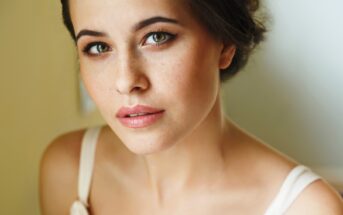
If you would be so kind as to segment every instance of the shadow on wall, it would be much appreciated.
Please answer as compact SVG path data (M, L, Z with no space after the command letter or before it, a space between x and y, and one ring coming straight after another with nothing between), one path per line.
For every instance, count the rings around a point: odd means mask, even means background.
M313 163L312 156L317 156L318 152L312 150L316 148L312 146L315 142L313 134L315 131L306 124L311 116L302 112L304 100L294 91L294 86L289 85L278 73L273 73L270 71L281 71L269 61L265 61L261 55L254 55L246 69L225 84L223 88L223 96L225 99L225 109L229 116L242 127L271 145L302 163Z
M343 143L343 115L343 65L341 51L343 47L343 28L337 28L337 21L343 19L343 15L338 8L343 8L343 2L338 0L329 0L329 2L320 2L288 0L274 1L266 0L266 5L272 13L273 25L266 41L254 54L245 70L226 83L223 90L226 111L230 117L244 128L256 135L275 147L305 164L317 167L334 167L343 168Z
M256 55L252 60L246 70L231 80L224 86L225 108L228 114L242 126L277 148L301 162L306 164L318 166L334 165L335 166L342 164L342 157L340 151L343 151L340 143L343 139L340 131L343 127L339 121L341 110L334 106L330 106L330 102L328 98L320 92L315 92L316 90L321 91L315 85L311 87L311 81L307 79L303 80L299 80L299 76L286 73L285 68L280 68L274 60L265 57ZM330 87L330 83L327 83L325 87ZM288 79L287 77L294 78L294 81ZM335 118L335 110L338 118ZM291 69L291 65L286 69Z

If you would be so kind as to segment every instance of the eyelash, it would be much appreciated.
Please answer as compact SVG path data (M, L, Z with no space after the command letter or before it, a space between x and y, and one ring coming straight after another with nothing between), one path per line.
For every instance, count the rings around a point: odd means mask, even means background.
M88 44L83 48L82 52L89 56L94 57L101 55L101 54L106 52L111 51L111 49L106 43L102 42L92 42ZM174 40L175 39L177 35L163 31L153 31L144 36L143 40L144 42L145 43L149 37L160 34L166 37L165 41L161 42L162 43L157 42L152 46L156 46L158 47L163 45ZM96 47L97 46L104 46L102 47L108 50L101 52L100 52L97 54L93 54L89 51L94 47ZM99 51L98 47L97 50L98 51Z

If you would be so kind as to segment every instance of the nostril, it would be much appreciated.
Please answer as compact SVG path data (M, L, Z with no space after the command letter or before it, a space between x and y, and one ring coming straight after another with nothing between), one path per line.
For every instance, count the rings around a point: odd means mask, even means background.
M137 87L133 87L131 91L134 92L136 91L140 91L141 89L141 87L135 86Z
M125 92L118 89L115 90L120 94L130 93L134 92L138 92L142 90L142 88L137 86L138 87L133 87L129 92Z

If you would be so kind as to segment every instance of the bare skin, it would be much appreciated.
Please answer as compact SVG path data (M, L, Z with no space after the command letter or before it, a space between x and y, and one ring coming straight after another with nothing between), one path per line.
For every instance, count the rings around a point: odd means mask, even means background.
M206 171L207 165L210 160L203 160L199 166L203 174L193 171L189 173L188 181L183 183L172 181L166 181L161 190L157 190L153 182L144 157L134 154L125 147L108 126L103 128L98 142L93 179L90 195L90 208L91 214L136 214L176 214L180 215L193 214L235 214L244 215L263 214L275 196L288 173L297 163L291 160L250 136L232 124L228 123L231 134L224 138L226 142L222 152L222 158L225 162L224 167L216 171ZM81 140L84 130L70 133L58 138L48 147L42 160L40 185L42 214L69 214L69 210L72 203L76 198L78 163ZM330 214L337 215L342 214L342 202L336 192L323 180L318 180L307 187L291 206L285 215L312 214L319 215ZM177 172L182 166L177 165L177 159L173 159L174 167L169 173Z
M103 32L102 36L87 35L81 37L77 42L80 63L81 75L86 87L102 114L107 124L102 130L97 147L94 173L90 196L90 214L106 215L113 214L176 215L203 214L263 214L277 193L286 176L298 164L240 129L225 117L221 108L219 70L228 67L235 53L235 46L226 45L214 39L204 28L185 8L181 1L169 0L70 0L71 13L76 35L84 29ZM77 197L77 178L81 139L84 131L76 131L57 138L47 149L42 159L40 187L42 213L48 215L59 214L68 214L71 204ZM342 203L337 194L322 180L318 180L305 189L286 214L336 215L343 214ZM121 125L114 116L120 107L136 105L141 103L163 108L165 113L162 119L150 127L142 129L131 129ZM176 19L178 23L155 23L137 31L132 31L133 27L143 19L160 16ZM150 37L146 37L147 33L161 30L178 35L172 40L168 38L158 45ZM89 51L97 57L84 54L85 46L98 42L106 45L101 48L102 52L94 46Z

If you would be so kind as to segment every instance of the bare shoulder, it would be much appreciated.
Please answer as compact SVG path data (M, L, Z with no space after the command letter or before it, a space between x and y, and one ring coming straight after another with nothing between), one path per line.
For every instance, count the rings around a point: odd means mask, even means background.
M308 186L299 196L291 206L288 210L286 214L289 215L307 214L316 215L343 215L343 203L342 199L338 193L324 180L317 180Z
M74 201L77 194L77 182L79 159L81 143L84 132L84 130L79 130L59 136L48 145L43 154L40 163L40 183L39 181L40 197L41 213L50 215L57 214L69 214L69 210L70 204Z
M343 215L343 202L341 197L335 189L327 182L323 179L319 179L321 180L317 180L306 187L304 191L300 194L287 211L286 215L301 215L305 214L318 215ZM284 180L295 166L300 164L289 157L278 151L270 147L266 147L260 144L263 157L262 162L261 162L263 166L268 166L274 171L264 172L269 178L273 178L274 182L278 182L278 185L275 187L280 187Z
M238 131L239 142L238 155L245 158L244 161L240 160L239 164L247 169L249 168L249 177L257 181L262 181L263 192L266 194L266 202L263 208L267 208L278 193L282 185L292 169L300 164L291 158L256 138L244 132ZM296 199L286 213L288 215L301 215L305 214L318 215L343 215L343 205L341 197L339 195L325 180L321 179L314 182L307 186L303 192Z

